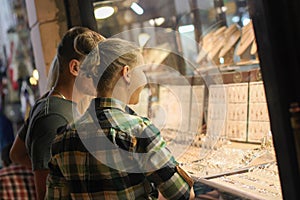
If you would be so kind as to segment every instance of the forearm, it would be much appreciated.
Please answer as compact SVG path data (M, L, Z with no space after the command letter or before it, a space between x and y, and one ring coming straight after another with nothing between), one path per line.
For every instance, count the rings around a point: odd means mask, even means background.
M37 199L39 200L43 200L45 199L46 189L46 183L47 177L49 173L49 170L45 169L41 170L38 170L34 171L35 186L37 195Z
M191 187L190 192L190 200L196 199L195 198L195 196L194 189L195 188Z
M170 150L166 147L166 143L160 134L159 130L155 128L152 124L148 124L148 130L143 133L144 138L138 140L138 152L144 152L142 159L137 160L140 164L141 168L146 171L146 175L148 180L156 185L159 192L159 199L194 199L193 185L193 181L187 173L179 167L175 159Z
M30 168L32 167L31 160L27 151L24 141L21 140L19 136L18 135L15 139L14 143L10 151L10 158L12 161L14 163L26 166L26 167Z
M17 158L15 163L19 164L31 169L32 167L31 159L30 158L27 152L26 154L25 154L21 157Z

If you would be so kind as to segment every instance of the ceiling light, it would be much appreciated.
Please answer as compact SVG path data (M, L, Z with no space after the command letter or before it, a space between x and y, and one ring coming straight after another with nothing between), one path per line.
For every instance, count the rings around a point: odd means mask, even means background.
M181 33L185 33L194 31L194 25L185 25L183 26L179 26L178 31Z
M245 26L249 23L250 23L251 20L247 17L242 17L242 22L243 26Z
M113 16L114 11L115 11L113 7L109 6L104 6L102 7L96 8L94 11L95 18L98 19L104 19L110 17L112 14Z
M155 23L154 19L150 19L149 22L150 25L153 26L155 25Z
M135 2L131 4L131 8L136 14L141 15L145 12L144 11L143 8L136 3Z
M161 17L154 19L157 26L163 25L162 24L165 22L165 18Z
M154 26L159 26L163 24L165 22L165 18L161 17L153 19L151 19L149 20L149 24L152 26L153 26L156 25Z
M238 16L233 16L232 18L232 22L237 23L240 21L240 17Z

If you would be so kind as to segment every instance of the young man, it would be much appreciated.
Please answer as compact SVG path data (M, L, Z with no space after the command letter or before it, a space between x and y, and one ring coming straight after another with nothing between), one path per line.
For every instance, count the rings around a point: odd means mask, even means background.
M73 27L65 34L57 49L57 59L59 66L59 73L57 83L50 92L36 102L30 113L29 118L20 131L11 152L11 157L15 162L27 165L31 164L34 175L38 200L39 199L44 199L46 188L46 179L49 173L48 164L50 157L50 148L52 141L60 127L74 120L73 112L73 108L76 107L76 103L81 99L84 91L78 89L75 85L75 80L79 73L80 69L80 64L85 57L95 46L99 42L104 39L100 34L83 27ZM81 38L83 34L89 39L87 43L78 49L74 49L74 41ZM27 155L24 150L24 144L26 145Z

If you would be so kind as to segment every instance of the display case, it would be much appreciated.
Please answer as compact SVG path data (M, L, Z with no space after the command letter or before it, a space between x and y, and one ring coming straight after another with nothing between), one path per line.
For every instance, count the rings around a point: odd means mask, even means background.
M137 112L147 114L146 108L151 110L151 119L161 130L162 135L165 139L169 147L182 167L193 177L195 181L209 186L218 190L224 199L236 198L247 199L282 199L281 187L277 165L276 154L274 149L266 100L262 81L254 82L231 83L211 85L208 89L209 93L205 94L205 85L170 85L158 86L158 98L151 105L143 103L138 104L134 108ZM207 99L208 103L207 113L203 115L195 114L195 112L204 113L205 99ZM149 88L146 88L144 94L149 94ZM193 97L193 93L197 94L197 98ZM142 98L148 102L149 98ZM204 97L208 94L208 98Z
M179 74L166 75L164 71L154 73L152 69L146 73L150 82L155 83L155 92L151 91L151 86L144 89L144 96L152 95L151 98L142 98L139 104L132 107L139 113L147 116L158 126L170 149L182 167L193 177L196 182L217 190L223 199L283 199L275 150L274 146L268 109L268 103L261 71L256 41L253 28L252 19L243 28L235 23L229 26L223 26L213 29L202 36L199 42L199 52L196 59L197 66L191 76ZM165 61L154 52L152 57L149 48L146 55L148 60L158 65Z
M265 0L260 1L256 0L196 0L184 1L178 0L154 1L141 0L137 1L116 1L113 5L122 4L117 14L109 19L97 20L98 31L108 36L120 37L140 43L143 35L147 37L141 46L147 63L151 66L145 71L150 84L142 92L140 104L131 107L139 114L149 117L159 128L169 147L182 167L194 178L196 182L217 190L223 199L300 199L298 190L300 169L299 135L300 96L298 90L300 69L298 52L299 46L299 3L293 0L279 3ZM144 9L144 14L137 15L129 9L132 2L137 3ZM93 1L95 8L104 5L107 1Z

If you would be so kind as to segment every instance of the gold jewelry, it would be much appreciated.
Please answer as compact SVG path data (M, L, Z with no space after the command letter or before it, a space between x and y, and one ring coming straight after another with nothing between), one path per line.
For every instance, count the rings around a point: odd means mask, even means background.
M61 98L66 99L66 97L61 93L53 88L52 91L53 92L58 94Z

